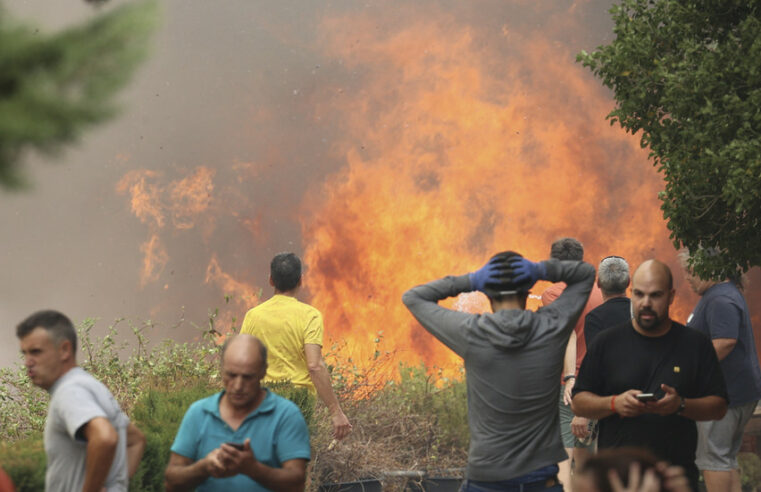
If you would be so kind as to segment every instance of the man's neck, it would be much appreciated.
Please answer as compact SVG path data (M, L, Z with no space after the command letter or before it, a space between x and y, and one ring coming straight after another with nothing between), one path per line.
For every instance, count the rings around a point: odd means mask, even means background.
M287 291L281 291L276 288L274 288L274 295L281 295L291 297L296 297L297 291L298 293L298 288Z
M69 371L77 366L76 362L68 363L63 366L61 371L55 381L51 386L43 389L49 392L54 388L61 378L65 376Z
M652 331L645 330L640 327L637 323L636 319L632 319L632 324L635 330L640 334L647 337L655 338L663 336L667 334L670 330L672 326L672 320L668 318L659 324L656 330Z
M491 306L494 313L501 310L519 309L523 310L526 307L516 298L512 298L508 299L496 301L497 300L491 300Z
M607 302L609 300L617 298L626 298L626 293L614 294L606 294L603 290L602 292L602 296L603 302Z

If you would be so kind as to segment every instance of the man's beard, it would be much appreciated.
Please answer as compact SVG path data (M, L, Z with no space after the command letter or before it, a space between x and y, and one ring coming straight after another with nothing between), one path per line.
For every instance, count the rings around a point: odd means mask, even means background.
M648 308L642 308L638 313L636 317L637 323L640 328L645 331L650 332L654 332L658 330L659 326L663 320L662 318L658 316L656 312ZM641 318L643 313L649 314L654 317L646 321Z

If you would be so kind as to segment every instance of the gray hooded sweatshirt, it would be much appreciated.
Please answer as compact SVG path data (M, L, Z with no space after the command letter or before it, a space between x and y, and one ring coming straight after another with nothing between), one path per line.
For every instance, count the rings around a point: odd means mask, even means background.
M438 301L472 290L468 275L450 276L412 288L403 295L403 302L425 329L465 360L470 445L467 470L467 479L482 481L508 480L567 459L561 440L557 400L565 351L571 333L586 303L595 279L595 268L584 262L548 260L544 262L547 281L567 283L567 287L557 300L535 312L517 309L499 311L495 313L471 314L450 310L437 305Z

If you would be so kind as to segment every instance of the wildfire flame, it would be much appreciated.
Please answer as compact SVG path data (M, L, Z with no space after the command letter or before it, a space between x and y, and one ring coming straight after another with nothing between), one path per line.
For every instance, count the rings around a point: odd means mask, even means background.
M659 257L677 266L656 196L663 185L636 139L604 120L613 103L591 74L574 62L575 49L510 23L478 30L455 15L426 11L424 16L409 6L387 14L388 20L363 12L328 18L320 26L319 47L349 75L338 85L327 84L314 94L314 118L337 114L342 126L333 151L343 162L343 167L305 192L300 215L306 272L304 280L312 304L324 312L328 350L338 340L342 358L364 368L376 363L379 350L406 364L436 366L447 376L458 376L460 359L421 329L399 301L403 292L414 285L449 274L462 274L479 268L493 253L511 248L536 261L548 257L550 242L560 236L575 236L584 243L586 260L594 264L609 254L625 256L633 267L648 258ZM167 230L186 230L202 224L205 238L213 236L218 216L235 216L248 235L241 248L253 237L272 237L260 220L282 203L254 209L246 199L245 180L271 172L272 163L233 162L225 168L238 174L224 194L236 198L222 206L214 169L200 166L186 176L169 182L162 173L146 170L129 171L116 187L119 192L130 196L132 213L149 228L149 240L141 247L145 260L140 282L157 282L169 256L158 235ZM211 251L204 281L237 298L232 308L238 317L261 300L262 290L250 284L242 273L223 270L224 254ZM476 293L446 301L446 306L475 313L486 309L486 298ZM575 5L567 12L556 13L551 28L573 30ZM684 321L692 305L678 300L672 316ZM394 377L392 365L378 377ZM297 248L276 243L274 251ZM537 295L548 285L540 284L533 291ZM530 306L539 304L533 295Z
M634 265L660 251L672 251L656 199L661 183L636 140L604 121L612 104L585 70L573 64L573 53L542 38L513 36L505 29L502 41L512 49L501 57L452 18L414 20L378 34L373 18L360 16L327 21L324 30L330 53L362 76L361 90L344 90L324 104L340 106L348 119L344 168L325 183L303 224L306 263L311 267L306 281L314 304L324 312L328 332L336 339L344 339L353 361L371 359L376 333L382 330L386 347L396 353L398 360L415 366L422 362L452 370L460 366L458 357L420 328L399 301L402 293L412 286L448 274L460 274L477 269L495 252L511 249L537 260L548 257L551 240L563 235L578 237L586 246L586 259L595 263L608 254L622 254ZM474 303L483 309L483 297Z

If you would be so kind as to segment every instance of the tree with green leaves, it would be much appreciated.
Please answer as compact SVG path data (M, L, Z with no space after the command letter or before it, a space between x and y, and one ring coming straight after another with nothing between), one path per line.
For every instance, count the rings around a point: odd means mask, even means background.
M84 130L113 116L116 112L115 95L126 83L147 52L149 38L156 25L157 5L154 1L126 4L94 18L82 24L51 35L45 35L33 28L15 23L0 6L0 188L17 189L27 184L22 171L22 161L26 151L33 150L53 154L65 144L75 141Z
M662 209L676 247L687 247L692 253L690 268L702 278L726 278L761 264L761 2L754 0L623 0L610 9L615 25L616 39L608 45L599 47L592 53L581 52L577 58L615 92L616 108L607 116L613 125L617 121L627 132L640 133L641 146L649 148L654 164L664 175L666 186L660 194Z

